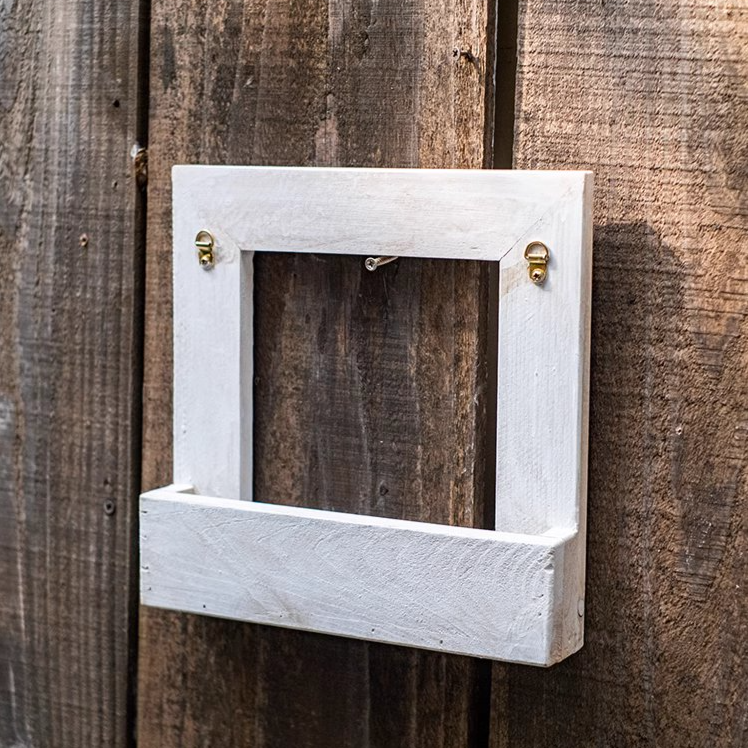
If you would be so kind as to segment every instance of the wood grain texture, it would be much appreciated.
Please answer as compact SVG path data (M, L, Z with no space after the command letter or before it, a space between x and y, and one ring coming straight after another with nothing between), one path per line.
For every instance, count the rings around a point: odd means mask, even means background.
M499 297L488 313L501 320L498 338L497 530L536 533L561 525L571 529L583 522L585 501L592 224L592 177L590 173L567 171L312 168L311 167L175 166L172 172L174 228L173 280L174 328L174 482L193 485L198 494L237 499L252 499L252 347L263 343L253 335L253 264L266 252L324 252L328 255L365 255L396 251L401 258L478 259L499 262L501 277ZM550 248L550 272L541 287L529 281L525 247L539 239ZM215 265L208 274L196 260L194 237L206 226L215 238ZM539 396L527 397L527 381L540 388ZM539 461L532 446L542 438L543 459ZM301 458L310 463L311 440ZM283 499L272 484L270 498Z
M567 246L581 229L591 229L592 174L586 172L477 169L415 169L178 165L172 171L176 255L195 271L194 278L211 278L195 261L194 238L202 226L209 226L216 239L215 263L232 262L240 252L291 253L378 256L389 252L400 258L429 258L498 261L530 235L555 244L550 262L564 275ZM554 221L570 227L562 242L549 235ZM578 251L582 241L577 240L573 251Z
M586 644L581 652L547 674L520 667L496 668L494 744L515 747L655 746L662 748L740 747L748 744L748 537L746 533L748 428L748 269L746 254L733 251L745 244L748 222L746 191L747 135L748 16L744 5L689 1L597 3L579 0L561 5L551 0L526 0L521 7L516 163L519 168L590 168L596 173L595 259Z
M0 241L4 249L0 281L0 652L0 745L33 748L131 745L131 685L136 627L136 561L133 535L139 472L140 307L139 200L130 152L139 134L138 65L139 3L23 0L0 5Z
M170 231L170 169L173 163L244 163L290 165L477 167L490 163L491 115L487 108L493 65L485 4L442 0L427 7L418 1L343 4L301 0L290 5L252 0L207 5L196 0L159 0L153 3L146 355L144 487L168 484L171 472ZM256 265L256 365L255 492L314 507L329 497L328 508L472 526L483 523L486 448L476 440L486 417L486 347L489 268L472 262L402 261L370 275L357 257L265 256ZM486 667L471 660L150 610L141 616L139 741L144 746L461 746L478 744L486 736Z
M563 659L581 646L582 634L577 610L579 569L583 578L584 566L575 558L580 540L572 530L527 535L196 495L192 486L166 486L141 496L141 599L144 604L168 609L439 651L546 666Z

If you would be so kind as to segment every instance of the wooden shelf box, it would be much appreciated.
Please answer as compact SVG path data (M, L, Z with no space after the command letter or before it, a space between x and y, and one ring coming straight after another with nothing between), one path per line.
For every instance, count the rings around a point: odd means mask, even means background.
M174 167L174 484L141 495L141 598L145 605L548 667L575 652L583 643L589 344L592 238L592 175L587 172L554 172L181 166ZM260 503L252 494L253 253L263 251L482 260L500 263L495 530L474 529ZM538 240L551 252L544 283L531 281L525 249ZM202 229L212 233L214 268L207 270L199 264L194 238Z

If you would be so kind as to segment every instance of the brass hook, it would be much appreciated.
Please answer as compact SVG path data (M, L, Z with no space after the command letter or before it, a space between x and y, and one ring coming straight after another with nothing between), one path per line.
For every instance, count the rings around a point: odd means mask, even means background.
M214 265L214 249L215 241L213 236L208 230L200 230L197 234L195 240L195 245L198 251L198 260L201 267L205 270L210 270Z
M550 258L550 252L546 245L539 241L534 241L527 245L524 255L529 264L528 270L530 279L537 285L542 285L546 279L548 263Z

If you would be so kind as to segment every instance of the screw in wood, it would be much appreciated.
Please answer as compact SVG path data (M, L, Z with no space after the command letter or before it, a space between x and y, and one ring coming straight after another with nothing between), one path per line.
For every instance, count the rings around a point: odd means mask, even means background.
M365 260L365 266L367 270L371 272L375 271L379 267L385 265L392 262L399 258L396 256L384 256L380 257L370 257Z
M205 270L210 270L214 264L214 253L213 253L215 242L213 235L208 230L200 230L195 239L195 245L198 251L198 260L201 267Z
M550 253L546 245L538 241L529 243L525 250L524 255L529 264L529 276L532 282L537 285L541 285L546 280L548 263L550 258Z
M546 276L546 272L538 268L531 269L531 279L535 284L540 284L544 281Z

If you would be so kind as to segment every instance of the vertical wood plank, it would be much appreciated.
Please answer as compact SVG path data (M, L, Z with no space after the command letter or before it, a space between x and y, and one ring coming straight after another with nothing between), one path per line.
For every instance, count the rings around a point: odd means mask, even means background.
M596 203L586 648L548 673L517 667L496 667L493 731L496 746L658 746L742 746L748 742L748 595L748 537L744 531L748 493L748 260L740 250L748 234L746 191L748 15L737 4L630 0L613 4L578 0L561 5L553 0L525 0L521 3L515 161L520 168L589 168L595 171Z
M486 5L478 2L322 2L302 0L290 4L235 0L211 6L191 0L156 0L152 19L151 156L148 240L144 486L167 484L171 477L170 166L183 162L367 166L482 166L490 163L492 46ZM484 431L489 270L476 262L400 261L369 275L360 258L264 255L256 259L255 492L282 502L468 525L483 523L486 449L476 436ZM139 739L142 746L459 746L483 744L486 729L488 665L466 659L143 609L140 664Z
M134 521L139 480L140 326L139 194L130 152L139 134L139 3L21 0L0 7L0 242L4 248L0 278L0 680L0 746L131 746L132 731L131 686L136 628Z

